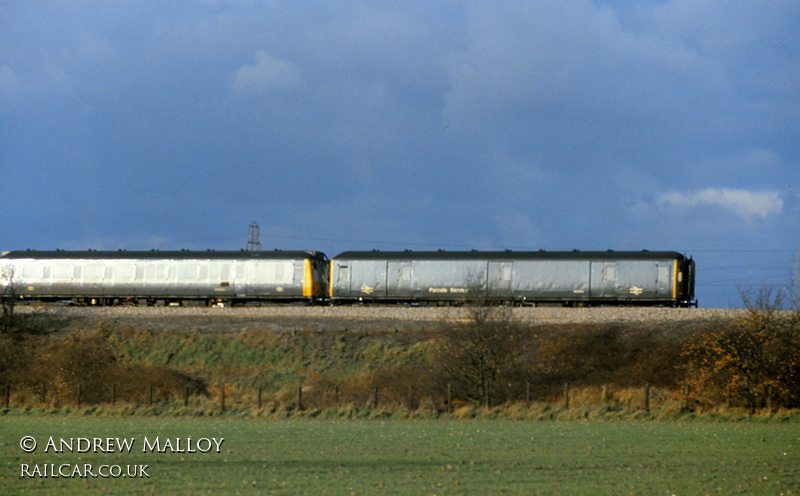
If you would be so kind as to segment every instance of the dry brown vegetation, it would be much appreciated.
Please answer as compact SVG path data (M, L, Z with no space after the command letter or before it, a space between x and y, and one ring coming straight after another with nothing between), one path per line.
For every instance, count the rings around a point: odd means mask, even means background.
M723 402L738 404L753 410L758 408L780 406L791 408L800 407L800 311L781 311L783 295L766 289L754 293L742 295L747 307L747 313L727 325L701 335L686 344L685 353L688 363L687 381L691 386L695 401L702 404L711 404Z
M224 390L228 408L253 407L260 390L265 408L292 408L317 409L348 406L437 410L474 406L489 406L530 400L559 403L568 383L576 402L604 404L601 391L608 390L621 402L621 393L649 385L676 399L687 409L724 404L749 408L800 406L800 336L795 312L778 312L772 305L756 305L733 320L534 324L506 318L505 314L491 315L481 321L474 316L442 323L438 329L363 331L342 330L340 322L332 322L330 331L297 329L293 331L256 330L201 332L192 329L154 332L121 322L105 322L84 330L64 330L64 319L31 319L27 329L23 320L15 331L0 338L0 385L12 386L12 403L29 404L63 405L118 402L146 403L183 400L187 392L218 402Z
M205 392L205 384L201 381L166 367L156 367L124 362L120 359L111 339L114 333L109 326L92 330L77 332L62 337L20 333L0 338L0 383L13 386L16 392L25 391L29 397L45 398L45 404L57 407L66 404L112 402L115 397L132 399L144 394L152 388L155 399L175 397L188 386L194 393Z

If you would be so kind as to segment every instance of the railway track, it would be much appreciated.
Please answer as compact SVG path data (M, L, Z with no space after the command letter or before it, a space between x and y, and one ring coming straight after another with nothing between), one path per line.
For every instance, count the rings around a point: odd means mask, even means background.
M68 307L53 305L16 306L15 314L41 331L95 328L102 324L147 329L155 331L184 330L196 330L207 332L253 331L258 330L283 331L309 330L314 331L337 330L435 330L443 326L466 321L470 318L464 308L440 308L396 306L317 306L279 305L260 307L223 308L185 307ZM742 314L744 310L724 309L639 307L558 308L553 307L511 308L511 320L528 325L576 324L673 325L680 323L694 324L718 320L731 320Z

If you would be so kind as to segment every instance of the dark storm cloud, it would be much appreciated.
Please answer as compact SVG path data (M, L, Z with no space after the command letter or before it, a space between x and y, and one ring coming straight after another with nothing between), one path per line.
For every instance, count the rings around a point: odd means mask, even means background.
M0 161L4 179L0 188L7 212L0 224L3 248L236 248L244 245L250 221L260 221L264 246L338 251L357 248L676 249L697 256L699 296L722 305L736 299L736 284L786 284L798 237L798 166L800 71L800 9L796 2L669 1L467 2L252 2L246 0L191 2L13 2L5 6L0 25ZM731 270L761 256L770 257L771 271L755 273Z

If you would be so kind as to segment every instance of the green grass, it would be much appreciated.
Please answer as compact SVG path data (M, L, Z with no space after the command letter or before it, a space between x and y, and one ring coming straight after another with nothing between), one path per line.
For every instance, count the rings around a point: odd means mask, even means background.
M213 382L221 382L249 387L262 385L276 392L285 384L295 385L313 374L339 379L355 376L386 367L398 367L411 364L426 363L431 341L423 337L410 343L392 342L394 335L390 333L374 333L368 338L361 334L334 333L318 334L304 332L297 335L256 332L241 332L217 335L194 332L154 333L127 329L113 333L106 339L118 356L119 362L128 365L165 367Z
M0 494L126 494L217 494L323 494L344 495L407 494L418 495L499 494L800 494L800 431L795 424L747 422L728 423L692 422L539 422L496 420L271 420L228 417L178 419L145 417L122 418L7 414L0 417ZM148 479L40 479L20 478L21 464L147 464ZM135 437L133 453L42 453L49 436L58 437ZM224 437L221 453L141 453L144 438ZM19 446L21 437L34 435L40 446L34 454L23 453Z

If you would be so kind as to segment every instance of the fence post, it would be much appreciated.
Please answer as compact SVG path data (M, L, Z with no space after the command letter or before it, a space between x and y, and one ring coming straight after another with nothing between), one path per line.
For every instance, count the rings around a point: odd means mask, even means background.
M262 385L259 385L258 390L258 394L257 399L258 409L261 409L262 407L262 392L263 388Z
M564 388L564 407L567 411L570 407L570 390L569 383L565 383Z
M644 394L644 407L645 411L649 412L650 410L650 387L651 387L649 383L645 383Z
M220 407L221 411L225 412L225 385L223 382L221 389L220 403Z
M46 395L46 387L44 383L42 383L41 388L41 395L40 397L41 403L45 403Z
M10 405L10 384L6 384L5 389L5 408L8 409Z
M378 396L379 389L377 385L374 388L373 408L377 408L378 407L378 403L379 395Z
M448 413L452 413L452 388L451 383L448 383L447 386L446 406L446 410Z
M334 397L335 403L335 405L338 409L339 405L339 386L340 385L336 384L334 394L335 392L335 399Z
M604 406L608 404L609 399L608 390L609 392L609 387L608 383L604 383L602 391L602 403Z
M414 397L414 393L415 393L413 384L408 386L410 391L409 390L410 395L409 404L409 410L414 410L414 402L415 398Z
M152 384L150 384L148 390L148 405L151 406L152 406L153 402L153 388Z
M300 411L303 409L302 400L302 385L301 383L298 387L297 402L297 410Z
M767 391L766 406L768 411L772 411L773 407L774 395L772 386L767 386Z
M530 383L528 382L526 382L526 403L529 404L530 402Z
M689 383L685 383L684 386L684 410L688 411L690 408L690 388Z
M82 384L78 383L77 388L77 408L79 409L81 405L81 400L82 390L81 385Z
M116 398L116 383L112 384L112 406L115 406Z
M185 385L184 396L184 406L187 407L188 407L189 392L189 385L187 384Z

